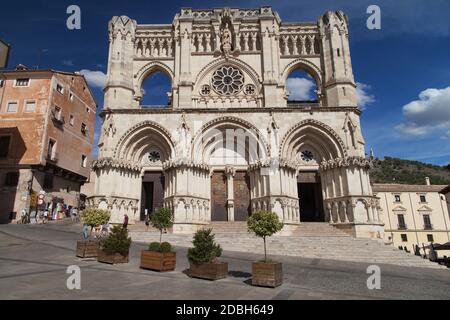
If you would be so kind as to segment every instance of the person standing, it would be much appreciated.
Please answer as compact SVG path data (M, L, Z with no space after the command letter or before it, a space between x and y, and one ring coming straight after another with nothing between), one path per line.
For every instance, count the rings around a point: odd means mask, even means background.
M146 214L145 217L145 223L147 231L148 231L149 227L150 219L148 214Z
M127 229L128 223L128 221L129 219L127 214L124 215L123 228Z

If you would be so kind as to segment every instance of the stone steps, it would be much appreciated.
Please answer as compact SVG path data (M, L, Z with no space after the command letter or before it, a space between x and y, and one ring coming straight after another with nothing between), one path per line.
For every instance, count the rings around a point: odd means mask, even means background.
M319 224L308 224L303 224L289 236L276 235L267 239L268 254L346 261L369 263L392 264L396 265L437 268L445 268L429 261L384 244L382 240L355 238L325 223ZM224 223L212 223L216 242L220 244L225 251L245 252L263 254L263 240L247 232L245 223L236 222L229 226ZM173 246L192 247L192 235L176 234L167 233L163 235L163 241L169 241ZM130 230L130 234L134 241L149 243L153 241L159 241L159 232L151 231L143 231Z

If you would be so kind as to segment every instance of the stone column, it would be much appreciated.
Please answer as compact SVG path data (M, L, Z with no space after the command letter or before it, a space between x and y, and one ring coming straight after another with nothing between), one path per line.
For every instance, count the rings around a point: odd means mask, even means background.
M226 176L227 180L227 205L228 221L234 221L234 185L233 187L234 181L235 170L234 168L230 166L226 166L225 171Z

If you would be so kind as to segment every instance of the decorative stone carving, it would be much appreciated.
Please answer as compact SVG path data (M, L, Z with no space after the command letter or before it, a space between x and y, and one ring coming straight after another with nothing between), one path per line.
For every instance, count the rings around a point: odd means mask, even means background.
M358 167L366 169L370 169L373 167L373 163L371 159L355 156L351 156L353 157L338 158L327 160L328 161L325 160L320 163L320 170L324 171L336 168Z
M95 170L106 168L111 168L128 170L137 172L141 172L142 168L141 164L139 164L131 162L124 160L120 160L108 157L106 158L101 158L97 160L93 161L92 165L91 166L92 170L97 171Z
M225 55L229 55L231 53L232 49L232 36L231 32L229 28L229 25L230 24L226 23L221 35L221 45L222 51Z
M232 66L223 66L214 72L212 79L212 85L216 92L223 95L231 95L236 94L241 91L244 83L244 76L242 72L238 69Z

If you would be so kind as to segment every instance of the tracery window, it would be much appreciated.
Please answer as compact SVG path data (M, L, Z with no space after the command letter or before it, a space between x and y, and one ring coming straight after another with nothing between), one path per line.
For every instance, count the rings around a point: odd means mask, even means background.
M245 94L248 95L254 95L256 90L254 85L250 84L249 84L245 86Z
M160 160L161 158L160 153L157 151L151 151L148 155L148 160L151 162L156 162Z
M209 85L203 85L201 89L201 94L204 95L209 95L211 91L211 89Z
M225 95L230 95L235 94L242 90L244 82L244 78L243 74L240 70L235 68L231 66L223 66L214 72L212 79L212 85L214 89L219 93Z
M303 161L307 162L311 162L314 158L314 154L309 150L305 150L301 152L300 156Z

